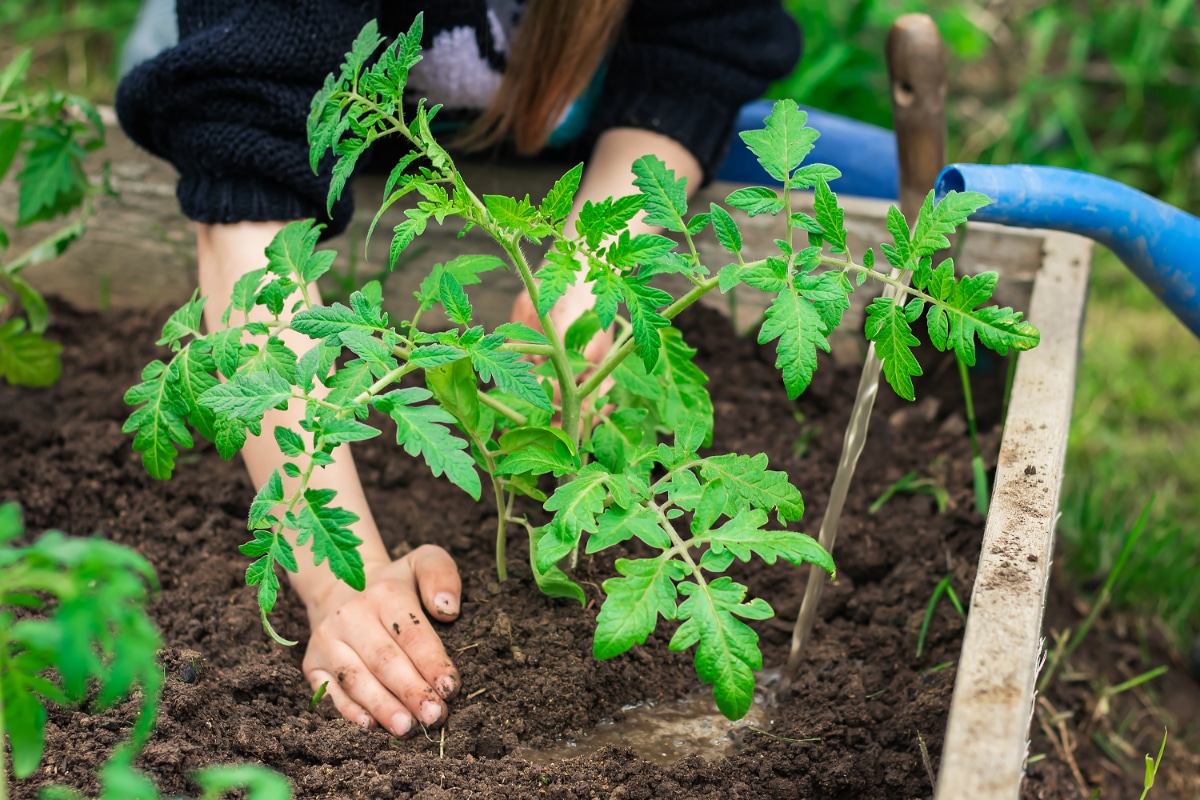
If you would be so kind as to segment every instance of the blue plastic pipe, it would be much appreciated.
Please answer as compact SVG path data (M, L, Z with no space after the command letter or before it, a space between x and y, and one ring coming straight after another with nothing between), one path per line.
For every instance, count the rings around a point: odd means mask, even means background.
M1200 337L1200 219L1120 183L1084 172L1049 167L954 164L941 171L935 188L938 199L951 191L976 191L988 196L994 202L975 213L971 219L1014 226L1053 229L1087 236L1113 251L1196 336Z
M886 129L802 106L808 117L807 124L821 133L807 161L828 164L840 170L843 176L830 184L834 192L895 201L899 192L897 148L894 134ZM716 176L720 180L759 185L780 185L767 174L740 138L735 136L726 160ZM761 129L765 118L770 114L774 101L758 100L741 107L736 123L736 132Z

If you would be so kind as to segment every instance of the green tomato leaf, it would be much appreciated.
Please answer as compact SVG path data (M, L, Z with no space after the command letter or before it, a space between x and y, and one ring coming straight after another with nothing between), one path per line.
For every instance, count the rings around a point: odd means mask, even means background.
M739 136L757 157L760 164L772 177L784 184L788 184L791 173L800 165L811 150L819 134L815 129L806 127L807 114L799 109L793 100L780 100L775 103L761 130L742 131Z
M327 559L334 575L351 587L361 591L365 588L365 577L362 560L357 548L363 542L348 528L360 518L350 511L328 505L337 493L332 490L316 489L306 489L304 493L304 504L298 518L300 532L296 543L301 546L311 541L314 566L319 566Z
M478 500L481 494L481 483L466 441L452 434L447 425L456 421L450 413L436 405L414 405L429 399L432 395L430 391L419 388L406 388L376 397L372 404L379 410L390 415L397 424L397 441L410 456L422 456L435 477L445 473L450 481Z
M675 171L666 168L665 163L654 155L646 155L635 161L631 167L635 176L634 185L642 192L645 215L644 219L647 224L678 232L685 232L687 227L683 217L687 210L686 178L675 179Z
M557 180L539 207L540 214L549 221L556 224L570 212L575 195L578 189L584 166L581 162Z
M742 718L751 706L755 683L753 673L763 665L757 634L737 618L766 619L775 614L768 604L760 599L744 603L747 588L722 575L704 586L688 581L678 584L678 591L686 597L677 609L677 618L684 621L670 642L671 650L681 651L698 644L694 660L697 673L701 680L714 686L714 698L723 714L733 721Z
M143 464L153 478L164 480L171 476L179 447L191 448L193 440L185 425L185 411L178 406L167 385L168 367L156 359L143 370L141 383L129 389L123 398L126 404L140 407L133 412L122 427L122 433L135 433L133 449L143 455Z
M635 645L642 644L655 629L659 615L668 620L676 618L676 589L671 576L676 575L677 563L661 555L659 558L634 560L618 559L615 565L617 572L623 577L607 579L602 587L607 596L598 616L593 648L595 658L602 660L624 653Z
M720 480L733 502L764 510L776 509L781 520L795 521L801 519L804 511L803 499L799 491L790 482L786 473L767 469L768 460L765 454L750 456L727 454L704 459L700 465L701 476L707 481Z
M889 298L879 297L866 308L867 317L864 327L865 336L875 344L876 352L882 361L882 367L886 379L899 396L910 401L916 399L911 377L922 375L922 370L911 349L921 343L912 333L910 323L904 308Z

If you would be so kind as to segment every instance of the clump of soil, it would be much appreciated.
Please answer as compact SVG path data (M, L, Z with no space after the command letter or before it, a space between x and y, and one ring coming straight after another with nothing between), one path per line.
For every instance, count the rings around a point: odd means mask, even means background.
M395 555L426 542L444 546L457 558L465 582L461 620L438 629L464 680L444 731L403 741L341 721L327 700L310 713L310 692L299 670L304 649L276 647L261 631L254 593L244 586L245 513L254 491L240 462L224 463L207 444L183 456L172 481L149 479L120 428L129 411L121 397L148 361L165 354L152 346L166 313L101 316L55 307L55 334L65 345L63 379L49 390L0 390L0 499L20 499L32 532L54 526L76 535L99 534L143 552L161 576L162 593L152 610L166 645L162 658L167 678L158 730L139 761L169 795L196 791L187 776L201 766L224 762L263 762L287 774L300 798L600 797L623 798L917 798L932 793L917 741L920 734L937 767L963 625L948 603L938 607L922 658L915 658L917 634L933 587L949 571L964 602L968 601L982 534L982 518L973 511L970 453L953 362L929 352L918 405L908 404L883 391L843 521L837 549L838 580L827 588L810 653L800 681L772 712L772 735L747 732L734 756L712 763L693 757L667 768L641 761L626 749L606 748L593 756L537 767L513 755L521 748L579 735L633 702L680 697L697 686L689 655L669 652L670 625L624 656L600 663L591 657L591 634L613 555L583 558L577 574L588 594L588 607L542 597L531 580L523 536L510 541L510 581L497 585L491 557L495 515L489 502L477 504L398 450L387 434L355 448L369 499ZM714 451L763 452L803 490L808 509L802 529L816 533L859 374L823 359L813 386L795 403L788 400L773 365L775 352L733 335L723 317L699 308L682 319L684 333L709 376L717 417ZM55 782L94 792L94 771L124 734L135 708L130 703L104 714L53 709L43 767L13 788L15 798L33 798L40 787ZM783 663L807 570L754 563L735 574L775 607L778 617L757 624L767 665ZM896 496L876 515L865 510L891 483L913 470L938 478L949 490L950 509L938 515L931 496ZM995 451L1003 372L976 383L988 451ZM282 634L304 641L308 632L301 603L285 590L273 621Z

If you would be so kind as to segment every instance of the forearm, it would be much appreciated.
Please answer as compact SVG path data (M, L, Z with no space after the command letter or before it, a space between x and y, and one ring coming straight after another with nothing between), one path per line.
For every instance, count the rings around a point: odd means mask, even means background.
M209 298L205 308L205 322L209 332L223 328L221 317L230 302L234 285L240 276L265 265L264 250L285 222L246 222L233 225L197 225L200 292ZM309 482L310 487L337 490L337 505L357 515L359 519L352 529L363 542L359 549L367 566L390 561L365 497L351 453L347 445L341 449L334 464L314 471ZM300 432L299 422L304 418L303 404L294 400L286 411L272 410L264 417L261 436L249 437L241 453L255 487L264 485L273 471L282 467L284 459L272 434L276 426L284 426ZM311 610L339 583L326 566L314 567L311 558L297 558L300 570L291 577L292 585ZM298 356L316 344L305 336L287 328L278 336ZM300 481L283 476L285 495L289 497ZM270 319L266 310L259 305L250 315L251 319ZM311 300L320 302L319 293L315 284L307 288ZM282 318L290 316L285 308Z
M677 177L686 177L689 197L695 193L704 177L700 163L682 144L661 134L637 128L613 128L600 135L594 148L564 229L569 236L574 234L575 222L584 203L588 201L597 202L609 197L619 197L637 193L631 166L638 158L650 154L657 156ZM630 235L662 230L645 224L640 215L629 224Z

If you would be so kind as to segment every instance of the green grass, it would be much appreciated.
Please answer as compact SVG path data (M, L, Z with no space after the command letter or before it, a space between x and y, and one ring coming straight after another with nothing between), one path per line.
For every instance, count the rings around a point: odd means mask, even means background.
M1159 495L1140 547L1133 552L1111 597L1114 607L1147 611L1161 617L1179 647L1200 628L1200 469L1200 342L1164 309L1150 292L1105 250L1095 260L1069 443L1067 474L1059 529L1068 568L1083 582L1101 581L1112 567L1141 505L1153 494Z

